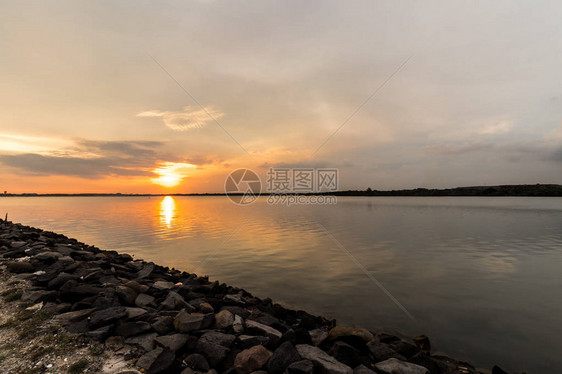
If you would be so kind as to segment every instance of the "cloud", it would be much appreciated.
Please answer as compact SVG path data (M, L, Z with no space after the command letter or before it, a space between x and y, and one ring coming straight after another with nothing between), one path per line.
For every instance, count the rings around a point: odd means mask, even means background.
M44 147L40 152L25 152L13 154L0 154L0 163L10 167L16 168L26 173L34 175L62 175L86 178L100 178L112 175L125 176L146 176L153 175L149 169L160 158L156 148L162 147L165 143L154 141L101 141L78 139L61 149Z
M71 176L90 179L99 179L111 176L141 176L152 177L152 182L163 185L171 186L177 184L197 167L215 162L212 158L195 155L188 157L182 157L166 154L161 151L168 143L157 141L104 141L84 139L75 139L74 142L66 141L66 147L60 148L43 147L40 152L0 153L0 164L20 170L20 173L39 176L52 175L58 175Z
M422 148L422 151L427 154L434 155L444 156L465 154L480 151L493 149L493 145L484 143L474 143L472 144L439 144L429 145Z
M207 107L203 109L191 109L188 105L181 111L175 112L154 110L142 112L137 114L138 117L152 117L161 118L166 126L175 131L186 131L192 129L204 127L209 122L213 121L213 118L218 119L224 116L224 113L215 110L211 107Z
M487 127L486 127L480 131L480 134L487 135L494 135L508 133L511 129L513 124L509 121L501 121L499 122L494 124Z
M107 158L89 158L49 156L29 153L14 155L0 155L0 162L7 166L16 168L33 175L58 175L75 176L85 178L99 178L111 175L131 176L136 175L151 175L148 172L132 167L122 160L115 160Z

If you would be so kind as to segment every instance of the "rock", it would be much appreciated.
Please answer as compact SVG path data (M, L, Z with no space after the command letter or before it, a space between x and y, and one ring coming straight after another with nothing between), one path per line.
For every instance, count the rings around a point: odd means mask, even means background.
M267 346L270 340L268 337L262 336L261 336L240 335L238 338L239 342L238 344L242 349L246 349L256 345L262 345Z
M184 300L184 298L177 293L172 291L170 291L164 301L160 304L162 309L169 310L177 310L185 308L188 311L192 311L196 309L192 307Z
M203 334L199 340L199 343L203 342L213 344L217 344L228 348L232 345L236 338L234 335L228 334L223 333L215 331L210 331Z
M235 295L229 294L224 297L223 300L228 302L241 305L245 304L243 300L241 295Z
M452 374L477 374L477 370L468 363L456 360L447 356L441 355L434 355L429 358L438 365L439 372L443 373ZM420 351L420 356L423 355L427 358L429 356Z
M352 374L352 369L348 366L339 362L335 359L319 348L310 345L300 344L296 346L296 348L300 356L304 359L310 360L318 365L322 368L323 373L330 374Z
M152 264L146 264L143 269L138 272L137 275L137 279L142 279L148 277L152 272L154 268L154 265Z
M190 314L183 310L177 314L174 320L174 327L177 331L182 332L189 332L206 328L211 326L213 319L213 314L206 314L194 313Z
M106 325L113 323L122 318L126 317L127 315L126 309L123 307L112 307L94 312L89 316L89 325L94 328L100 327Z
M362 339L366 342L369 342L375 338L372 333L365 329L356 327L340 326L336 326L330 330L328 337L329 340L334 340L338 338L352 336L358 337Z
M417 354L420 351L419 348L414 345L409 343L402 340L398 340L400 341L393 342L388 344L390 348L397 352L399 354L403 356L403 357L410 358Z
M35 271L33 265L30 263L26 261L23 261L19 262L10 262L7 264L7 268L10 272L18 274L27 273L32 273Z
M138 294L145 293L149 288L148 286L141 284L138 282L133 280L125 283L125 286L130 288L136 292Z
M424 335L420 335L413 338L414 343L422 352L426 354L430 354L431 347L430 342L428 337Z
M139 307L155 306L154 305L154 297L151 296L147 294L142 294L141 292L136 298L134 304Z
M318 346L327 338L329 334L327 330L326 329L318 328L320 329L316 329L308 331L309 334L312 342L314 346Z
M149 323L142 321L138 321L136 322L126 322L121 324L117 326L115 330L115 334L120 336L127 337L138 335L151 330L151 326Z
M76 281L78 278L77 276L63 272L58 274L55 278L48 282L48 288L53 289L58 289L65 283L70 280L72 280Z
M79 322L86 319L90 314L94 312L95 309L91 308L90 309L86 309L74 311L69 312L58 315L54 318L54 320L64 326L73 323Z
M287 368L285 373L288 374L314 374L315 368L315 366L313 362L309 360L302 360L296 362L292 364Z
M163 372L171 365L175 357L173 353L160 347L158 347L140 357L137 361L136 366L140 368L145 370L147 374L155 374Z
M357 366L353 371L353 374L376 374L375 372L364 365L360 364L362 365Z
M260 344L251 348L244 350L236 355L234 363L234 368L238 374L249 374L258 369L262 368L273 354Z
M185 369L179 374L196 374L196 372L190 368L189 367Z
M221 311L215 315L215 328L221 330L225 330L229 328L233 325L234 321L234 317L232 313L227 310L223 310Z
M302 360L295 347L289 342L284 342L274 351L267 365L267 371L272 374L283 374L289 365L295 362Z
M244 331L244 322L241 316L236 314L235 316L234 314L234 320L232 325L235 333L243 333Z
M425 367L410 363L399 360L395 358L391 358L389 359L375 364L375 368L383 373L388 374L429 374L429 371Z
M342 341L336 341L332 346L328 353L338 361L353 368L360 364L359 359L359 351L352 346Z
M221 310L226 310L230 311L233 315L237 315L245 319L249 317L251 313L243 308L239 306L226 305L228 306L222 306Z
M48 291L38 290L34 291L26 290L23 294L21 300L25 302L30 302L34 304L41 302L47 302L52 301L50 302L56 301L57 295L57 291Z
M188 336L183 334L171 334L173 335L160 336L155 339L156 344L157 344L173 352L175 352L185 345L188 339Z
M98 341L102 341L106 339L110 334L112 327L113 326L103 326L99 328L91 331L86 332L85 335L86 336L94 340Z
M42 310L46 313L51 314L60 314L64 313L69 312L71 308L71 304L67 303L59 303L61 304L55 303L47 303L43 306Z
M197 352L203 354L207 359L212 367L217 367L227 356L230 351L229 347L231 346L235 339L235 336L218 332L213 331L203 334L197 342L196 349Z
M417 365L422 366L429 370L430 373L437 373L448 372L452 370L456 369L456 365L451 365L450 369L442 370L439 364L432 358L428 355L427 355L422 352L420 352L407 360L410 362Z
M492 369L492 374L508 374L507 372L502 369L498 366L496 365L494 365Z
M272 345L276 345L282 337L282 333L279 331L273 328L255 321L250 320L246 320L246 329L251 332L256 333L263 336L267 336L269 338Z
M206 372L206 371L210 370L210 368L209 364L203 355L195 353L186 357L184 361L188 367L188 368L192 369L196 371L202 371Z
M35 259L42 262L49 263L53 263L59 259L62 255L61 253L55 252L46 251L38 254L34 256L34 260Z
M141 335L129 338L125 340L125 344L129 344L130 345L139 347L143 349L148 352L149 351L150 351L154 348L155 338L159 335L156 333L149 333L147 334Z
M160 290L168 290L172 289L175 285L174 283L166 281L156 281L153 285L154 288Z
M137 296L136 292L132 289L128 287L124 286L119 286L115 288L115 293L123 305L134 305Z
M84 297L96 295L103 291L102 288L87 284L80 284L74 280L69 280L61 286L59 290L61 299L78 301L83 299Z
M132 307L127 307L125 308L127 315L127 319L134 319L141 316L145 315L147 312L146 310L142 308Z
M386 360L390 358L395 358L401 360L407 360L403 356L399 354L388 346L388 345L377 340L373 340L367 344L367 346L373 357L375 362L378 362Z
M214 309L209 303L205 302L204 302L200 304L199 305L199 310L202 311L200 312L205 314L208 313L214 313Z
M170 316L161 316L156 318L156 320L152 323L151 327L161 335L165 334L173 329L174 325L174 318Z

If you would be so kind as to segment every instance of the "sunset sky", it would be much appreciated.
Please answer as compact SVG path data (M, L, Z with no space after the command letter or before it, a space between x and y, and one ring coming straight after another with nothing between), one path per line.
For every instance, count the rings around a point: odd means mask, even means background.
M189 1L70 1L0 1L0 190L12 192L120 192L125 193L222 192L226 175L235 168L251 168L263 177L270 166L339 167L341 189L375 189L562 182L562 2L411 2ZM391 79L315 154L316 149L392 75Z

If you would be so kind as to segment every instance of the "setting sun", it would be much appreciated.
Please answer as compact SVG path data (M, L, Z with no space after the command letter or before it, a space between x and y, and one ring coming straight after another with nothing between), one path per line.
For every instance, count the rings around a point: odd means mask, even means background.
M195 165L184 163L165 162L160 164L160 166L152 171L160 177L150 179L153 183L158 184L165 187L173 187L179 185L183 179L189 175L191 170L195 168Z

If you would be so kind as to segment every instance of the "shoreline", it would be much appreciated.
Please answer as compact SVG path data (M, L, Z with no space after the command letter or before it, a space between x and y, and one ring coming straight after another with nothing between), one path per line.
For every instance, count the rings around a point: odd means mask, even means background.
M80 367L72 369L73 363L52 359L53 363L45 364L40 358L6 357L6 351L17 356L16 348L0 350L0 368L11 359L15 366L20 361L36 369L16 367L14 373L69 372L111 373L172 373L191 374L195 372L241 374L257 373L290 374L361 374L380 373L443 374L447 373L500 374L506 372L496 366L490 370L476 369L470 364L442 355L431 355L430 339L422 335L407 341L390 334L372 332L359 327L339 326L336 321L283 307L269 299L259 299L245 290L182 271L139 260L115 251L105 251L59 234L0 220L0 273L5 282L1 283L3 300L1 308L13 314L0 325L0 337L19 330L19 337L12 344L22 343L21 329L34 321L33 328L38 331L27 337L46 339L56 335L79 339L81 343L68 344L68 352L75 352L83 344L95 347L100 354L85 353ZM120 363L119 368L106 366L108 361ZM20 323L16 317L23 313L27 318ZM52 329L43 331L40 327L44 325ZM53 349L61 345L56 341Z
M367 196L390 197L410 196L417 197L496 197L562 197L562 185L556 184L523 184L519 185L500 185L478 186L468 186L448 188L424 188L381 190L375 190L368 188L365 190L342 190L326 192L312 192L290 193L290 195L315 196L327 195L340 196ZM183 196L200 196L204 197L213 196L241 196L245 194L241 193L180 193L162 194L140 193L9 193L5 190L3 195L0 192L0 197L120 197L140 197ZM277 195L280 193L262 192L259 196L266 196Z

